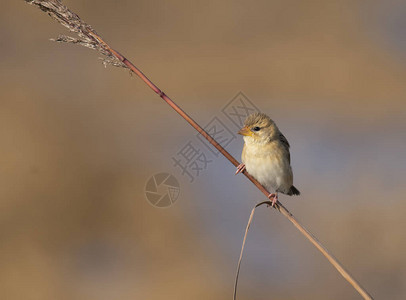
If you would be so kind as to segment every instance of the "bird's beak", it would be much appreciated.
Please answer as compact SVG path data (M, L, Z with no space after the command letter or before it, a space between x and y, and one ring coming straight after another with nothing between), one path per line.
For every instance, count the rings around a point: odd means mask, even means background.
M252 134L251 130L247 127L246 126L244 127L243 128L239 130L238 134L245 136L252 136Z

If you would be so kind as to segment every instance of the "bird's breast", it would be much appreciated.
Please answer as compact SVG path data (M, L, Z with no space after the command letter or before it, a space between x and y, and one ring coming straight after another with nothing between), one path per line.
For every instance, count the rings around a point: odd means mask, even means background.
M242 160L245 164L247 171L269 190L272 191L280 190L282 192L289 189L293 183L293 178L291 168L288 159L288 153L277 143L269 143L265 145L258 144L244 145L242 156Z

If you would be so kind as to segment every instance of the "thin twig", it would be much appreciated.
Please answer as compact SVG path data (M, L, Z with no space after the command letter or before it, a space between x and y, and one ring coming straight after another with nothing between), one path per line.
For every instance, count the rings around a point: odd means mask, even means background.
M250 228L254 214L256 208L264 204L272 205L272 202L268 200L269 201L264 201L255 205L251 212L245 231L245 232L239 258L237 268L235 279L234 290L233 296L233 300L236 300L237 290L238 281L241 263L246 240L249 228Z
M69 30L78 34L79 39L64 36L60 36L54 41L79 44L92 49L96 50L104 56L104 63L129 69L136 74L156 93L196 130L206 139L236 167L240 163L231 155L214 139L184 111L142 73L139 69L126 58L117 51L113 49L94 31L92 27L84 22L74 13L61 3L61 0L23 0L28 3L36 6L46 12ZM368 292L352 277L338 261L304 226L300 224L292 214L278 201L275 206L281 213L291 221L308 240L315 245L317 249L321 252L340 273L365 299L372 299ZM259 182L244 170L242 173L266 196L270 194Z

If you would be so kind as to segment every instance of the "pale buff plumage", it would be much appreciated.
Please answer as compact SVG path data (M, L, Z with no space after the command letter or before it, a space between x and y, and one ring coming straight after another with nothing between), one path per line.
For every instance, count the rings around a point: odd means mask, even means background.
M289 195L299 195L300 193L293 185L293 175L290 163L289 143L273 121L266 115L262 113L256 113L247 117L244 123L245 126L238 132L244 136L244 146L242 154L242 164L238 167L237 172L238 173L245 169L265 187L270 192L276 193L276 195L269 195L274 197L274 202L276 201L278 192Z

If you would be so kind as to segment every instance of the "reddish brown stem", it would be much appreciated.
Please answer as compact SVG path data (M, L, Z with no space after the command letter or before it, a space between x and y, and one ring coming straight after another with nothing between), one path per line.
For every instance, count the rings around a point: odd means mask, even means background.
M214 139L196 122L184 111L172 100L162 91L140 70L132 63L117 51L113 49L98 36L91 32L90 35L94 38L98 40L110 53L116 57L132 71L136 74L156 93L196 130L206 139L218 150L236 167L239 165L239 162L229 153ZM250 174L244 170L242 173L265 195L268 196L270 193L254 178Z
M132 63L118 52L113 49L98 36L94 33L90 33L93 37L103 44L106 49L136 74L156 93L180 115L195 129L215 147L219 151L236 167L239 165L239 162L218 143L196 122L172 100L150 80ZM277 200L275 207L294 224L297 229L321 252L338 271L359 293L364 299L373 299L368 293L328 250L319 242L315 236L311 233L278 201ZM244 170L242 173L267 197L270 193L257 180Z
M70 30L77 33L81 39L76 39L64 36L59 37L57 41L78 43L86 47L97 50L107 57L107 62L117 65L115 61L109 61L110 58L116 59L136 74L155 92L218 150L237 168L239 162L232 156L218 143L200 126L163 92L153 83L133 64L118 52L113 49L106 43L101 38L90 26L82 21L76 14L72 12L58 0L25 0L26 2L37 6ZM288 218L309 241L315 245L317 249L321 252L340 273L360 294L365 299L373 299L363 287L351 276L337 260L304 226L300 224L292 214L278 201L275 206L282 214ZM242 173L267 197L270 193L257 181L249 174L244 170Z

